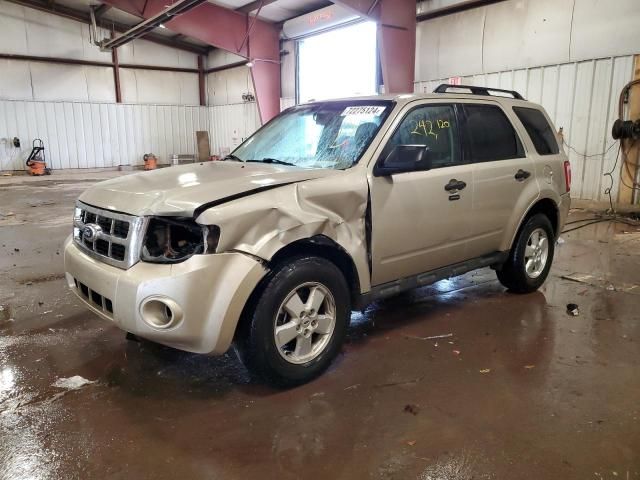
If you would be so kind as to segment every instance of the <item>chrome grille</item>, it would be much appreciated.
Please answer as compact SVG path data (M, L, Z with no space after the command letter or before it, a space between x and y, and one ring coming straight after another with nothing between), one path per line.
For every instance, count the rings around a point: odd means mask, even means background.
M121 268L127 269L139 261L140 244L144 228L145 218L110 211L94 207L77 201L74 217L74 240L77 246L89 255L108 264Z

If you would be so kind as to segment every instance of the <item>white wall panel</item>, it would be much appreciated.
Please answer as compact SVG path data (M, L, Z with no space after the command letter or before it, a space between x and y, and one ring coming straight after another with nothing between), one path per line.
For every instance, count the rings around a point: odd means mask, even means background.
M296 105L296 101L295 97L282 97L280 100L280 111L282 111L286 110L286 109Z
M152 152L158 156L161 162L169 162L173 153L195 154L196 150L195 130L209 130L211 117L220 112L213 112L213 107L158 105L137 105L106 103L68 102L44 102L0 100L0 139L11 139L15 136L19 137L23 147L18 151L5 141L0 143L0 170L22 170L34 138L41 138L45 144L48 164L52 169L112 167L122 165L142 165L144 153ZM240 105L239 119L249 118L251 122L238 122L237 129L244 137L255 128L256 112L250 111L249 106L254 104ZM225 139L213 139L219 143L231 143Z
M514 70L464 77L463 83L516 90L529 100L539 103L545 108L557 128L563 128L565 141L571 148L564 147L572 164L573 178L572 197L594 200L608 200L605 190L610 184L610 180L604 174L614 167L617 148L608 148L614 143L610 132L617 113L618 95L624 85L633 78L633 56L617 57ZM418 92L431 92L438 84L446 82L447 78L416 82L414 90ZM616 199L621 165L619 161L615 168L612 195Z
M260 127L260 119L257 108L257 104L252 102L239 104L218 106L210 107L209 111L211 126L210 134L211 150L213 154L227 154Z
M103 52L89 41L89 27L83 23L22 6L0 1L0 53L71 59L111 63L111 52ZM110 67L94 67L8 60L0 60L0 98L14 100L102 102L115 102L113 71ZM197 74L153 71L133 71L122 69L124 101L137 102L189 104L199 104L199 95ZM184 68L197 68L197 55L142 40L136 40L119 49L120 63L140 64ZM110 33L100 28L97 36L107 37Z
M122 99L125 103L161 104L192 105L199 105L198 75L194 73L175 72L129 69L120 69L120 76Z
M295 52L296 46L294 41L286 41L282 43L282 50L288 52L288 54L281 57L281 93L282 97L295 98L296 94L296 57Z
M243 61L246 61L245 57L228 52L224 50L219 49L215 49L208 53L207 60L207 68L211 68L222 67L231 64Z
M484 31L483 63L485 71L496 71L529 66L559 63L568 61L571 29L571 18L574 0L521 0L502 2L486 7L486 21Z
M111 58L110 52L101 52L98 47L89 43L89 31L88 26L76 21L25 7L18 6L7 2L0 2L0 50L4 53L27 55L44 56L108 62ZM109 35L106 30L100 29L99 34L105 36Z
M571 60L580 60L603 57L614 55L619 56L639 53L640 42L640 2L636 0L575 0L575 8L573 16L573 26L571 40Z
M92 102L104 102L115 103L115 83L113 69L110 67L84 67L84 71L87 85L88 100Z
M150 65L183 68L197 68L197 54L167 47L151 42L143 40L136 40L125 45L118 49L120 64Z
M77 66L48 64L36 62L31 62L30 66L31 72L31 82L33 90L33 100L53 101L63 98L72 101L89 101L88 93L87 80L83 66Z
M100 67L76 65L68 65L0 59L0 99L15 100L100 102L115 102L115 91L112 67ZM197 74L193 73L128 69L120 68L120 75L123 103L163 103L189 105L199 105L199 91ZM246 92L246 79L238 77L232 85L235 90ZM240 95L233 95L237 102L241 100Z
M8 98L20 100L29 100L33 99L33 94L31 82L31 74L28 62L0 59L0 98Z
M34 138L41 138L45 143L48 165L54 169L115 167L121 165L142 165L144 153L152 152L157 155L161 162L169 162L172 154L196 154L195 132L199 130L209 131L212 154L226 154L261 126L256 102L210 107L170 105L145 105L79 102L44 102L0 100L0 139L12 139L15 135L21 139L22 147L19 151L6 142L0 142L0 170L22 170Z
M485 9L474 9L465 12L438 18L438 38L437 47L433 48L431 44L422 45L418 56L429 55L437 55L438 77L461 76L483 71L482 64L483 34L484 29ZM427 39L433 41L428 34Z
M436 78L444 78L560 64L597 58L607 58L635 54L640 52L640 0L507 0L485 6L420 22L417 28L416 80L424 81Z
M251 93L255 95L251 74L249 68L243 66L212 73L207 75L207 85L209 104L216 106L222 105L242 103L242 95L246 93Z
M25 14L25 8L8 2L0 2L0 44L4 53L13 54L25 54L28 50L24 16Z

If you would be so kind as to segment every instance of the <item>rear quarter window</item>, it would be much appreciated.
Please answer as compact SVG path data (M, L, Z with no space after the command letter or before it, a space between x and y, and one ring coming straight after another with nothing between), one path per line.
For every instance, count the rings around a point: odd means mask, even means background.
M492 105L470 104L464 104L466 119L466 127L472 162L485 162L518 158L524 157L524 150L517 134L512 124L500 107Z
M559 153L559 147L553 130L543 113L539 110L533 108L519 107L512 107L515 113L521 121L533 143L536 150L539 155L553 155Z

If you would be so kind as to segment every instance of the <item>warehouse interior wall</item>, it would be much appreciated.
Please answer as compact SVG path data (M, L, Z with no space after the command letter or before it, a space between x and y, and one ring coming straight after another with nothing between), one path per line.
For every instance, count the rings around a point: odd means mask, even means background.
M573 172L572 197L600 201L609 199L606 190L613 180L612 199L616 201L620 163L614 168L617 149L612 147L611 128L617 114L618 95L621 89L633 76L633 54L640 54L640 3L636 0L508 0L454 14L438 17L418 23L415 92L430 93L439 83L449 83L452 77L461 77L462 84L467 84L517 90L527 99L543 105L558 128L562 129ZM425 10L425 5L418 4L418 12ZM611 171L613 179L604 175Z
M0 170L23 170L33 139L40 138L45 142L48 165L54 169L117 167L123 165L142 165L145 152L157 154L161 163L168 163L173 154L196 154L195 130L209 130L212 154L223 154L260 126L255 101L243 101L243 94L254 93L247 66L206 74L207 106L199 106L198 73L161 71L131 68L120 68L122 103L116 103L113 69L108 66L71 65L0 58ZM69 19L5 2L0 2L0 53L111 63L111 54L90 43L88 25ZM196 69L198 60L195 54L140 39L118 48L119 63L124 64ZM243 58L215 49L206 58L206 68L214 68L236 63ZM14 137L21 139L21 148L15 148L11 142ZM109 36L109 32L101 29L98 35Z
M241 63L242 65L207 74L207 93L210 125L209 125L211 149L214 154L223 156L228 154L243 141L260 127L261 123L259 113L255 99L255 91L251 75L250 68L243 64L246 60L242 57L218 50L209 56L208 67L213 68Z

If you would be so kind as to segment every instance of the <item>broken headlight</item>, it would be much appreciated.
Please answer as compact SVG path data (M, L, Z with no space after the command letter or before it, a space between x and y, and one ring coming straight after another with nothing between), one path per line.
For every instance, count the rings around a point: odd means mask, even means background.
M196 254L215 253L220 234L219 226L207 226L196 223L193 219L181 218L154 217L149 220L142 248L141 261L156 263L175 263L183 261Z

